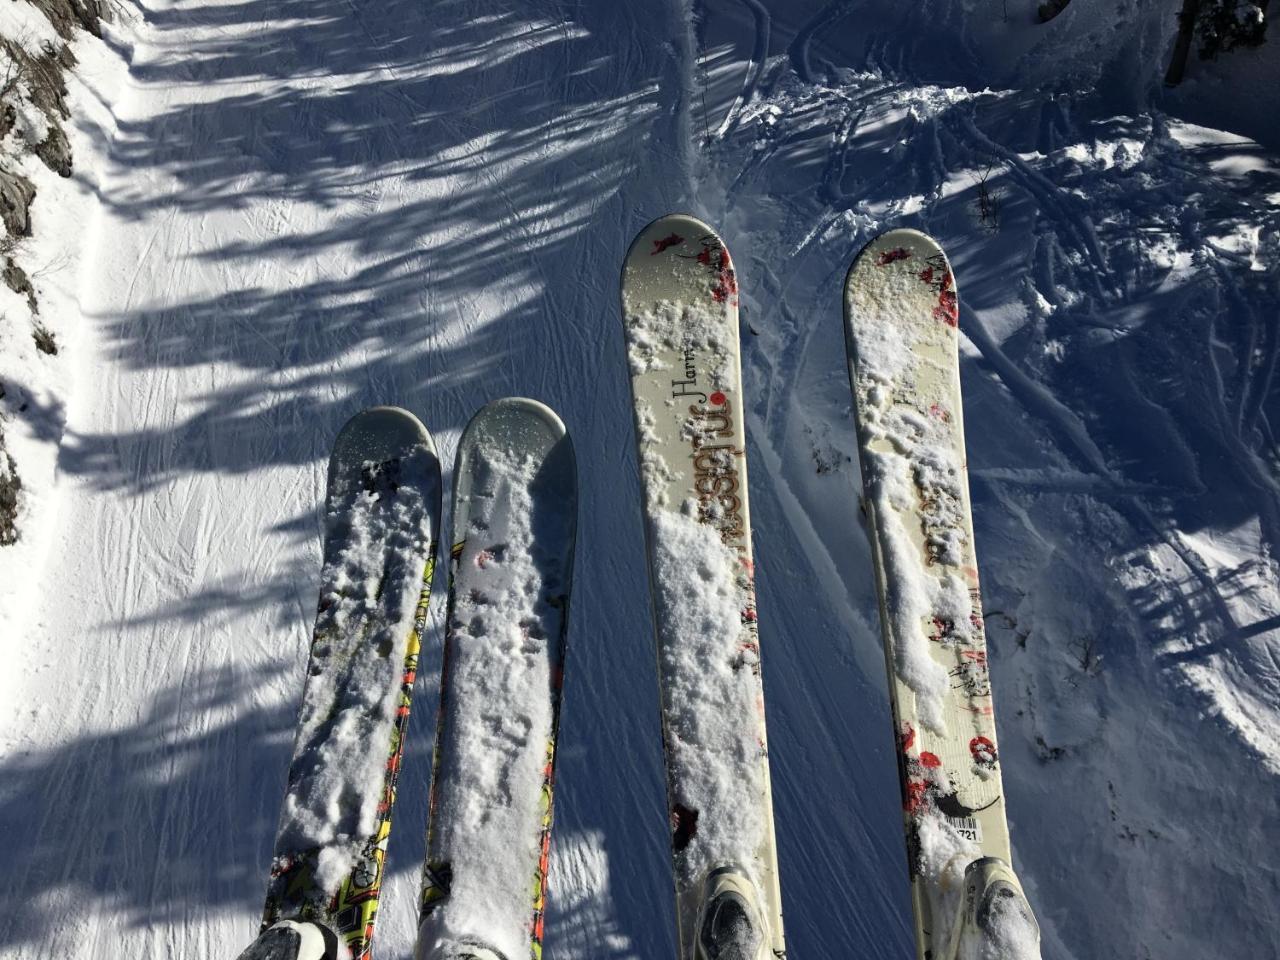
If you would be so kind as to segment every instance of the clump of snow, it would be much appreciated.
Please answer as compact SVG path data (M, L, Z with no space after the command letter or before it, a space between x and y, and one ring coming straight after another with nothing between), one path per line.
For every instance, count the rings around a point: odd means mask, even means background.
M955 960L1041 960L1039 927L1025 902L1019 897L1006 893L993 896L984 904L985 912L981 929L968 929L960 937Z
M935 943L946 943L955 922L963 893L965 868L976 859L982 856L982 850L977 844L959 834L937 808L929 808L920 812L914 819L917 842L917 856L914 866L929 902L929 913L934 922L933 939Z
M337 475L327 503L326 550L319 604L296 742L276 843L276 863L315 850L317 888L333 892L349 873L376 830L384 797L384 781L411 643L416 657L417 635L414 617L424 588L423 575L432 545L430 498L436 487L434 456L423 448L397 461L364 464L359 470Z
M956 960L1040 960L1040 933L1038 924L1023 896L1012 891L1008 886L991 888L989 894L975 887L980 900L976 905L962 901L966 896L966 869L985 853L979 845L960 835L938 809L927 809L914 819L918 845L918 856L915 866L929 902L929 915L932 919L931 940L937 952L937 945L956 943ZM971 922L965 923L962 918L972 912Z
M714 526L699 521L697 501L687 500L679 512L658 509L649 514L655 612L663 686L667 760L677 803L699 815L692 838L678 863L685 883L701 877L717 865L751 863L765 838L766 824L759 804L750 800L766 791L763 751L755 723L743 721L758 715L760 691L758 646L745 618L752 606L749 580L738 552L725 545Z
M1040 960L1041 956L1038 926L1032 918L1013 901L998 901L991 917L991 925L984 936L971 934L962 937L957 955L957 960Z
M864 477L864 490L873 511L880 544L885 583L893 586L886 594L886 611L890 619L896 674L917 694L916 706L921 722L938 733L946 730L943 705L948 679L947 671L932 658L923 625L942 615L942 608L953 608L954 577L938 579L922 573L918 548L900 517L899 510L910 509L911 503L906 498L915 496L907 479L895 468L901 466L901 456L868 451L863 462L874 467Z
M429 912L424 942L455 943L479 939L509 957L527 956L534 905L531 893L538 872L543 830L545 770L552 752L565 623L574 502L538 496L538 459L486 444L473 447L471 488L463 527L453 537L464 542L455 560L441 713L429 859L448 865L451 875L450 894ZM451 696L453 690L466 690L466 696Z
M50 133L51 125L44 111L35 105L33 94L28 83L23 79L15 83L10 101L14 111L14 131L27 149L42 143ZM15 141L11 144L5 152L10 154L15 148L22 149Z

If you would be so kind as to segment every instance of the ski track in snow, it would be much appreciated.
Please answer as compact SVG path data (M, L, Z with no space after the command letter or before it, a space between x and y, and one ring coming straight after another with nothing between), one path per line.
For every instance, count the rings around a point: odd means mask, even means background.
M1090 34L1101 6L1082 0L1002 60L1001 24L964 20L960 4L934 0L918 16L891 4L733 2L628 4L191 1L124 8L100 54L81 57L79 97L103 99L115 125L81 131L110 161L86 174L102 197L80 288L82 321L47 564L11 663L0 727L0 833L8 838L6 887L16 908L0 924L4 957L234 956L256 931L291 745L319 579L320 503L329 444L350 413L377 402L407 406L434 432L445 464L470 413L498 395L532 395L558 410L575 439L582 483L577 582L560 742L546 950L550 959L672 956L674 924L650 622L624 351L616 314L618 265L634 233L654 216L684 207L719 227L739 266L761 648L787 937L793 956L904 957L911 951L895 764L844 364L839 291L850 257L887 225L920 226L940 239L958 274L971 482L1015 859L1045 933L1045 958L1261 956L1275 952L1274 799L1280 775L1280 618L1276 453L1280 160L1250 142L1127 105L1039 89L1050 73L1110 55L1099 87L1161 55L1149 4L1126 2L1133 41ZM377 937L380 957L408 957L414 934L444 604L435 603L423 652ZM998 231L978 223L975 204L984 171L1000 205Z

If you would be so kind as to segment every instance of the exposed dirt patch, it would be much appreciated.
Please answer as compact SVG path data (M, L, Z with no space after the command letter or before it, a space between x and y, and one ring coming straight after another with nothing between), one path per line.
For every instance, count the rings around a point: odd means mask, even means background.
M6 256L4 260L4 266L0 273L0 277L8 287L16 293L26 296L28 304L33 314L38 314L38 305L34 290L25 271L13 261L11 257Z
M0 165L0 220L4 225L9 238L22 238L30 235L30 206L35 197L36 191L31 181L21 174L4 168Z
M34 321L32 335L37 349L48 355L56 355L58 350L56 339L53 333L39 321Z
M0 429L0 546L13 544L18 540L17 517L18 500L22 485L14 461L4 449L4 434Z

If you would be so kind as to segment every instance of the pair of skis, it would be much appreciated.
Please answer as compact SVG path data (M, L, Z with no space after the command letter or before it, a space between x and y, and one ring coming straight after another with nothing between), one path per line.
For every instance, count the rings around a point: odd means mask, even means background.
M782 958L784 947L754 600L738 332L738 285L728 250L712 228L689 216L668 216L648 225L627 254L622 286L658 653L681 960ZM958 299L950 264L934 240L914 230L893 230L875 239L857 256L844 285L846 340L893 712L898 733L899 765L919 960L1038 959L1039 930L1012 868L986 654L965 462L958 362ZM725 938L717 923L737 924L738 936Z
M421 908L420 957L495 960L540 955L542 899L551 823L555 752L576 530L577 481L573 450L563 424L550 409L532 400L509 398L488 404L471 420L460 439L455 471L449 597ZM370 957L403 747L433 575L441 505L440 469L432 438L415 416L399 408L379 407L355 415L338 435L329 465L322 584L295 747L274 852L261 934L241 960L365 960Z
M725 244L705 223L676 215L651 223L632 244L622 274L622 304L632 385L657 648L681 960L761 960L785 957L754 598L735 273ZM846 282L845 320L864 481L895 721L920 960L1038 956L1038 929L1011 869L974 559L959 397L956 294L950 266L933 240L913 231L891 231L862 250ZM476 416L460 443L444 669L432 784L419 956L430 958L541 956L554 760L574 534L575 481L572 451L558 418L532 401L498 401ZM383 408L356 417L338 439L330 469L325 577L303 709L261 936L248 957L328 957L368 957L439 521L439 473L429 436L409 414ZM381 777L369 772L370 744L391 744ZM494 804L499 794L523 800Z

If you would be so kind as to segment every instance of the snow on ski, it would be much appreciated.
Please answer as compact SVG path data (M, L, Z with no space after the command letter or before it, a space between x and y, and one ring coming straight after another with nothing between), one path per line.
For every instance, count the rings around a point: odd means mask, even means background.
M509 398L488 403L471 421L460 439L455 475L448 614L432 782L417 956L431 960L466 957L540 958L551 826L556 736L560 706L576 530L577 486L574 451L563 424L549 408L533 400Z
M966 468L958 362L958 299L950 264L937 243L918 231L898 228L875 238L856 257L845 284L844 310L850 378L856 411L861 469L897 737L918 954L921 960L964 960L984 956L1021 960L1039 956L1039 932L1012 870L979 589Z
M685 960L704 954L697 941L715 934L717 896L744 897L765 928L743 957L785 956L774 834L754 594L739 350L737 281L727 248L709 226L690 216L674 215L655 220L639 234L628 252L621 279L622 310L631 375L657 651L675 879L679 953Z
M415 416L399 408L377 407L359 413L343 427L335 443L328 471L321 589L293 755L276 839L263 920L263 935L245 956L273 956L311 949L333 957L341 940L353 960L370 956L401 758L433 572L441 496L439 464L431 437Z

